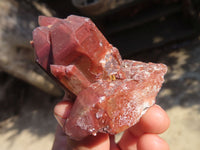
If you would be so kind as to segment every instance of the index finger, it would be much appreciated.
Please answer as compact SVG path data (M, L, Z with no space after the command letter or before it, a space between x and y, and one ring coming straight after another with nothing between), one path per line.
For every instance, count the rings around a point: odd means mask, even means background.
M140 136L145 133L149 133L158 134L162 133L168 129L170 124L170 120L167 114L159 105L155 104L150 108L147 111L141 118L139 122L134 126L130 128L129 127L129 131L135 136Z

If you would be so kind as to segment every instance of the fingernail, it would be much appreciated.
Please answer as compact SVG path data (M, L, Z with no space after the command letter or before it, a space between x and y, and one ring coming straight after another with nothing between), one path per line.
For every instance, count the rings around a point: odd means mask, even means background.
M60 126L63 128L64 124L65 124L66 119L64 119L59 116L55 114L54 115L55 117Z
M54 115L56 119L62 128L65 124L66 120L68 117L70 113L72 107L72 103L67 101L62 101L58 103L54 108Z
M55 106L54 110L54 114L61 118L66 119L69 115L72 107L72 103L71 103L67 101L62 101L60 102Z

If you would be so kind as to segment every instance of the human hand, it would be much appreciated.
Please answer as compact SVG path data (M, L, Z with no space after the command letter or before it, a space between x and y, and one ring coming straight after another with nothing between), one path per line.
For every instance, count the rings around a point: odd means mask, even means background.
M65 134L60 126L58 126L56 131L54 144L52 150L69 150L73 149L80 150L169 150L168 144L162 139L158 135L168 129L170 122L169 118L165 111L159 106L155 104L155 105L150 108L141 118L139 122L125 131L122 137L118 143L114 143L114 137L108 134L100 133L95 136L90 136L86 138L81 141L76 141L72 140ZM54 111L56 118L60 125L63 126L65 120L68 116L71 108L73 104L67 101L62 101L55 106Z

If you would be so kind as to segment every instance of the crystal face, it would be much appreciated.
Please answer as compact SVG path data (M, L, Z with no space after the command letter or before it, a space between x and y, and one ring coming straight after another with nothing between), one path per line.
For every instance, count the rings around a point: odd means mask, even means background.
M150 107L155 103L155 99L164 81L164 76L167 71L167 67L163 64L147 63L130 60L122 60L118 49L112 46L89 18L72 15L64 19L41 16L39 18L39 26L33 32L33 39L32 44L35 50L37 63L48 73L52 76L66 89L76 96L72 109L63 129L72 139L79 140L89 135L95 135L99 132L114 134L121 132L132 126L138 122L140 118L146 111Z

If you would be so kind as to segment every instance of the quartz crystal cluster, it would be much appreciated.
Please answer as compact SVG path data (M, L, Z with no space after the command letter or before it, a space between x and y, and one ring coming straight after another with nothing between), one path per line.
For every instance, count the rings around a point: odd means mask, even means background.
M61 19L52 17L39 16L39 26L33 32L33 41L31 41L36 53L36 61L45 71L53 77L63 86L66 91L70 91L75 97L73 106L63 128L66 134L70 136L72 139L79 140L91 134L95 135L99 132L114 134L121 132L137 123L146 110L154 104L156 96L160 89L164 80L163 77L167 70L167 68L164 64L146 63L130 60L122 60L118 50L110 44L89 18L71 15L65 19Z

